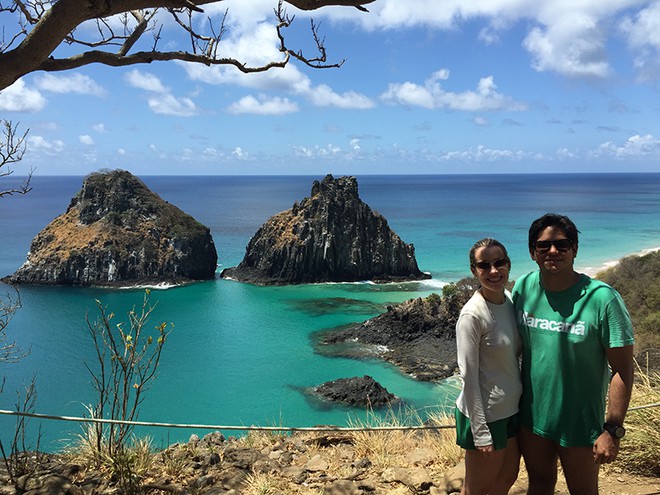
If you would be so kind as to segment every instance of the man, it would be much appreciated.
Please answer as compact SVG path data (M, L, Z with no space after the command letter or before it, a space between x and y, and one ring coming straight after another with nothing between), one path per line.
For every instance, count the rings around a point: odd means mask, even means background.
M625 433L623 426L633 385L633 332L629 314L619 294L611 287L574 270L574 263L578 250L578 229L568 217L549 213L532 222L529 231L529 252L540 269L522 277L516 282L512 295L523 345L522 364L523 393L521 399L519 417L519 443L529 475L528 495L553 495L557 477L557 458L560 460L570 493L574 495L598 495L598 470L600 464L612 462L617 456L620 441ZM605 415L605 399L609 386L607 413Z

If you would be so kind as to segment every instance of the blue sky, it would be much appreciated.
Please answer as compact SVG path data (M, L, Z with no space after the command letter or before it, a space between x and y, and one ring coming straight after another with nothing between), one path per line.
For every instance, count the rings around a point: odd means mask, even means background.
M376 0L366 13L353 8L329 7L308 14L288 6L289 15L297 15L288 42L311 54L308 17L313 16L325 40L330 62L347 59L340 69L313 70L297 63L261 74L244 75L233 68L168 62L117 68L95 65L68 72L30 74L0 93L0 116L29 130L27 153L14 170L21 175L32 167L37 175L82 175L104 168L122 168L139 175L180 174L318 174L582 172L660 172L660 2L625 0L484 0L467 2L455 0ZM229 29L221 47L222 53L252 64L279 59L273 20L274 0L227 0L205 7L206 14L219 19L228 8ZM161 41L169 47L185 49L186 38L167 25ZM8 29L12 19L3 18L3 25Z

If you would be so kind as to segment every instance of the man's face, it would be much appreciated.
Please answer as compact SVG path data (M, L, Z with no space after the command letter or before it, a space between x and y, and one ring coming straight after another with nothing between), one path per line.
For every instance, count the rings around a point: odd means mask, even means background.
M535 246L531 252L531 257L537 264L542 272L546 272L550 274L554 274L562 272L566 270L573 271L573 262L577 254L577 246L572 245L563 231L557 227L550 226L544 229L540 234L536 241Z

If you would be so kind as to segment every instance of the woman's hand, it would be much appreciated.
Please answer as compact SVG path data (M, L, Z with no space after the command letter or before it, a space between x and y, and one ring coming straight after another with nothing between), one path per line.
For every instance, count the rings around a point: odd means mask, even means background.
M476 449L481 452L484 456L488 457L494 452L494 448L493 444L489 444L491 445L483 446L477 446Z

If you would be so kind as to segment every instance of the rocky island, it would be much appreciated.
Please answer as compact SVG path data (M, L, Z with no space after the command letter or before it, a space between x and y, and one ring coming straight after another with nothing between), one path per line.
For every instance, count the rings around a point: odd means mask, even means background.
M346 405L373 408L378 408L393 405L400 400L370 376L365 375L361 377L344 378L326 382L318 386L312 388L312 393L330 402L346 404Z
M395 365L403 372L421 381L438 381L451 376L457 372L455 326L461 308L477 288L476 280L467 278L446 287L443 291L443 295L432 294L425 298L411 299L402 303L388 306L385 313L361 323L337 329L331 329L320 332L316 335L315 349L319 353L330 356L339 356L353 358L375 358L382 359Z
M351 282L368 280L380 282L419 280L431 277L418 268L413 245L404 243L398 235L390 229L386 219L368 206L359 197L357 180L353 177L342 177L335 179L331 174L318 181L314 181L310 195L288 210L275 215L263 224L249 242L243 259L238 266L223 270L221 277L262 285L279 285L330 282Z
M181 210L165 201L152 191L140 180L127 171L115 171L92 174L84 179L82 188L71 200L66 212L55 219L33 239L26 261L13 275L3 278L3 282L13 284L93 286L124 286L140 284L172 284L214 279L217 266L217 252L209 229Z

